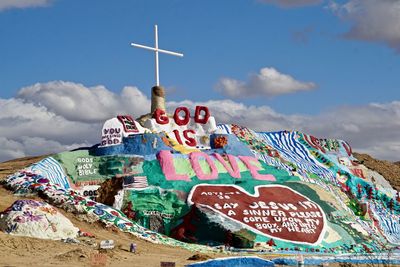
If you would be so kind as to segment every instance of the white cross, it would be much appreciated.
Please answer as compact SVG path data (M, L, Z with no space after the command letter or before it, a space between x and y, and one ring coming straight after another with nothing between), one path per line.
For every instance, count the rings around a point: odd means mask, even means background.
M159 65L158 52L172 55L181 57L185 56L183 54L165 50L161 49L158 48L158 29L157 25L154 26L155 34L155 48L151 47L133 43L131 43L131 46L142 48L156 52L155 53L155 71L156 85L159 86Z

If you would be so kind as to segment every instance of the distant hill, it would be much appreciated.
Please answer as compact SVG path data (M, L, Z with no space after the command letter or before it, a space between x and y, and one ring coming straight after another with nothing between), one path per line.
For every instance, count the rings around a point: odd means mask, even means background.
M386 178L386 179L392 186L392 187L398 191L400 191L400 161L396 162L395 163L384 160L380 160L372 158L370 155L366 154L362 154L354 152L353 155L368 168L374 170L379 173Z

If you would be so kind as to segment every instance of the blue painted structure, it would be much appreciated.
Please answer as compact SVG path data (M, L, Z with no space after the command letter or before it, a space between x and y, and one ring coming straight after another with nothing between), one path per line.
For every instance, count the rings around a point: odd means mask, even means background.
M225 266L234 267L264 267L275 266L274 262L257 257L231 257L227 258L219 258L191 264L185 266L190 267L227 267Z
M140 155L144 156L157 154L160 150L173 150L172 148L167 146L163 141L161 137L162 134L145 133L143 134L138 134L129 136L123 138L122 143L117 145L103 147L95 146L88 152L92 155L98 156L117 155Z

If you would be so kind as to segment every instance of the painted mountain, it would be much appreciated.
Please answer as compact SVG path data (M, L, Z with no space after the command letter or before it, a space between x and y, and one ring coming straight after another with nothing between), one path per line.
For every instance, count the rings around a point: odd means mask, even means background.
M118 116L105 122L102 130L100 143L90 148L71 151L55 154L9 177L5 184L18 194L39 193L52 204L76 213L85 214L97 220L153 242L182 246L195 250L211 250L213 246L223 245L238 249L260 249L274 251L303 251L311 253L345 253L381 252L400 245L400 210L399 195L380 174L367 168L353 157L350 145L343 140L321 139L297 131L259 132L237 125L217 125L207 107L199 106L191 111L185 107L178 107L172 116L157 108L152 117L139 121L128 115Z

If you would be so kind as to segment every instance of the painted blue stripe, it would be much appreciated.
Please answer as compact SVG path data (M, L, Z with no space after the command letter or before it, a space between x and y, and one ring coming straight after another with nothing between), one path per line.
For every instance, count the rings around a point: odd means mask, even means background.
M263 132L258 133L258 137L263 140L263 141L277 150L283 158L296 164L299 168L299 173L304 176L308 176L306 172L310 172L323 177L330 180L335 181L335 175L329 170L320 165L316 159L310 154L308 149L296 139L297 132L273 132L271 133Z
M31 170L42 175L42 176L47 178L54 183L59 184L65 188L63 189L66 189L71 188L70 187L67 176L65 174L61 166L54 158L51 157L44 159L41 161L32 165Z
M230 134L232 133L231 129L231 125L223 124L218 124L217 127L219 129L223 131L225 132L223 133Z

